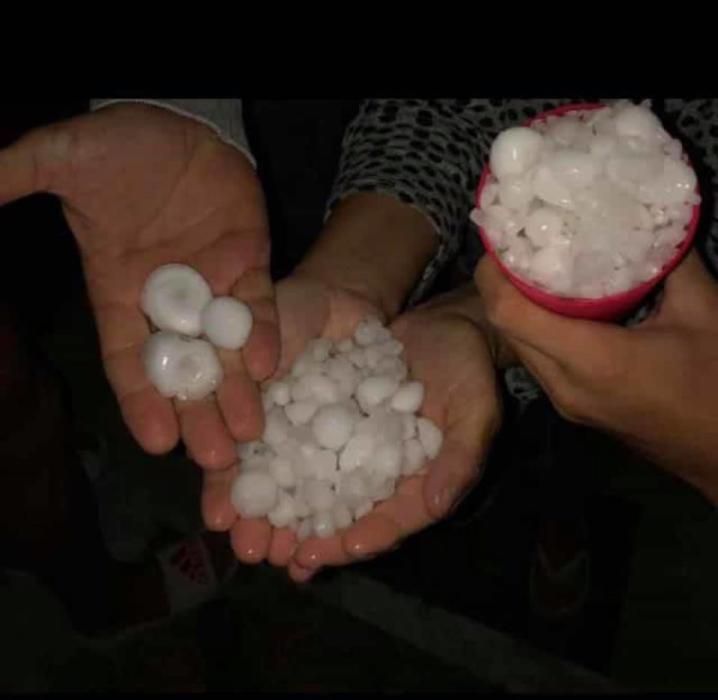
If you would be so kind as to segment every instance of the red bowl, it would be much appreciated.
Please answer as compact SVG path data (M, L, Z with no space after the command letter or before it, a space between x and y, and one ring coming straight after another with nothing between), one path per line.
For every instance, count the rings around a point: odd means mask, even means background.
M515 287L533 302L546 309L565 316L590 320L613 321L624 316L637 307L646 296L679 264L693 243L700 216L700 204L695 204L684 240L676 249L676 253L655 277L625 292L596 299L564 297L553 294L532 284L507 267L496 252L482 227L479 227L479 235L487 252ZM540 114L528 121L527 125L546 120L549 116L562 116L571 112L603 109L607 105L599 104L568 104ZM476 192L476 207L479 207L480 197L491 173L488 162L482 173ZM697 186L696 191L700 194Z

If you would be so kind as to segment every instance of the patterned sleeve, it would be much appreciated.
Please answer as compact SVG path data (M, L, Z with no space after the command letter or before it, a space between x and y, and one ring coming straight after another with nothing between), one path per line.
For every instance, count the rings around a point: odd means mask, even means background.
M715 195L718 190L718 98L693 100L669 99L665 101L666 112L676 130L676 134L688 148L697 168L703 192L702 218L708 219L708 224L705 228L706 237L697 240L697 244L705 254L714 275L718 275L718 199Z

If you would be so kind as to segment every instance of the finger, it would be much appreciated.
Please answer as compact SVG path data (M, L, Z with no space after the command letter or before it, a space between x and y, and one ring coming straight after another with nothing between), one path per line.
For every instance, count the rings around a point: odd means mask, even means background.
M69 150L69 141L66 136L57 126L31 131L7 148L0 150L0 205L42 191L49 191L51 166L53 161L61 162Z
M236 444L223 420L218 406L213 395L204 399L193 401L174 400L174 405L178 415L181 429L181 434L191 458L202 467L208 469L224 469L236 462Z
M433 522L423 496L423 477L411 477L401 481L392 497L381 503L345 531L327 539L310 538L301 543L294 554L293 561L305 568L315 568L325 566L340 566L368 559L395 547L407 536L422 529Z
M236 466L234 465L225 469L213 471L206 470L202 471L203 480L201 500L201 509L204 523L209 530L220 532L228 531L237 519L237 515L230 499L232 483L237 473Z
M220 350L219 354L223 367L224 377L216 392L217 401L227 428L235 441L248 442L260 438L264 429L264 415L259 388L254 380L248 374L242 355L236 351Z
M288 567L288 573L290 577L294 582L302 584L302 583L306 583L319 571L316 569L307 569L297 564L296 562L292 561Z
M479 448L469 451L460 442L456 442L452 436L448 435L438 457L427 465L427 472L424 485L424 496L429 514L435 520L444 518L478 481L481 471L480 467L491 440L488 436Z
M699 254L694 250L688 254L682 262L666 279L664 296L658 313L654 320L656 322L676 322L684 323L691 322L702 325L708 320L713 321L718 297L718 286L701 260Z
M279 361L279 331L273 285L268 270L264 268L248 269L240 276L232 291L234 296L250 306L253 317L253 326L251 334L242 352L250 376L257 381L262 381L273 374Z
M297 546L297 541L295 533L289 528L275 529L272 533L268 556L267 559L271 565L286 568L291 560Z
M543 309L526 298L510 283L489 256L485 256L476 268L475 281L483 299L488 319L506 338L516 340L537 350L570 368L573 373L592 374L614 364L613 353L627 353L630 333L625 329L611 324L580 320L561 316Z
M247 564L257 564L263 561L268 555L271 536L271 527L266 518L246 519L239 518L231 528L231 542L233 550L240 561Z
M323 539L314 537L308 539L298 547L293 559L301 567L309 569L317 569L327 566L341 566L366 560L392 547L400 538L400 527L385 513L372 511L345 531L330 538Z
M103 362L106 374L120 405L124 421L143 449L152 454L162 454L172 449L179 441L179 425L171 402L159 394L147 378L142 361L142 348L149 332L145 319L138 310L123 305L107 304L95 308Z

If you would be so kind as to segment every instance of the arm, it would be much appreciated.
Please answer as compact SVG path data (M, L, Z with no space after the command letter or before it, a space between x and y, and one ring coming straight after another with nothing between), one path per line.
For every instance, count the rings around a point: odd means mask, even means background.
M493 119L490 126L483 125L491 108L485 100L406 100L366 100L345 134L339 170L327 208L327 222L319 240L300 269L317 272L321 269L342 269L338 279L347 278L355 286L360 279L366 293L367 285L375 285L378 291L369 295L382 300L382 307L391 317L397 313L412 290L411 300L416 300L426 292L442 267L452 259L462 244L473 202L473 192L492 139L499 127L498 119Z

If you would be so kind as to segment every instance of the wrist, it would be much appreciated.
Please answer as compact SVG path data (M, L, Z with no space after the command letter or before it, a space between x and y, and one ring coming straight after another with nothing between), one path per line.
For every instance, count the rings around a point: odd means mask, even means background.
M358 193L350 196L340 202L329 217L318 240L299 265L297 271L327 284L361 296L377 306L389 320L397 315L409 293L438 247L438 240L432 223L425 215L413 207L387 195L371 193Z
M486 338L495 367L502 370L520 363L515 354L503 338L487 320L481 297L471 281L426 303L423 307L427 309L440 308L443 312L463 317L477 327Z

